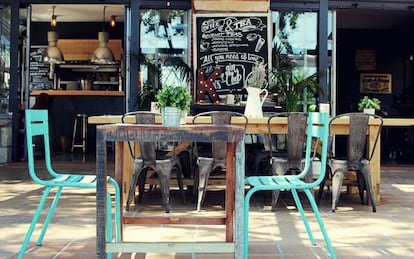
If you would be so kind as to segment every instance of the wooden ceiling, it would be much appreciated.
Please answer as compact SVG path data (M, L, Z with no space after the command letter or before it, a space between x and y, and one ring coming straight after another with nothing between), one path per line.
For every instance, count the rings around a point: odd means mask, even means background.
M245 12L247 9L250 12L268 12L270 4L268 0L193 0L195 11L219 11L228 12L228 11Z

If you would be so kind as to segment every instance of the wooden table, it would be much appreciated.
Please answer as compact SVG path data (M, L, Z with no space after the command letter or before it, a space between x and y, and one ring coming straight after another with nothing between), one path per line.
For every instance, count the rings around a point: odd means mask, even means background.
M377 145L370 164L373 189L377 205L380 205L380 168L381 156L380 158L381 150L381 140L379 137ZM247 134L267 134L267 117L264 118L250 118L246 130ZM383 127L409 127L414 126L414 118L383 118L384 122ZM121 123L121 115L104 115L102 116L92 116L88 118L88 123L93 124ZM343 118L332 125L331 132L338 134L349 134L349 121ZM287 133L287 122L286 118L275 118L272 122L272 131L275 133ZM379 125L379 121L371 120L369 124L368 135L368 145L370 150L372 149L375 138L375 133L378 129ZM124 168L129 168L126 172L131 172L132 168L132 160L124 157ZM244 123L241 119L235 118L231 121L233 125L243 125ZM206 117L197 120L197 123L203 124L204 123L210 123L210 119ZM192 117L187 117L186 124L192 124ZM156 123L161 123L161 118L157 118ZM129 182L124 184L129 187Z
M235 253L235 258L243 258L243 218L244 196L244 128L232 126L202 125L183 125L177 128L164 127L160 125L116 124L97 125L97 157L96 161L97 179L97 219L97 258L106 258L106 251L114 253L119 252L129 253L134 252L174 252L189 253L193 252L226 253ZM107 158L106 147L106 142L111 141L115 142L116 150L124 150L124 144L128 141L139 142L144 141L165 142L169 141L180 142L204 142L221 141L227 143L225 215L221 217L208 218L198 215L194 217L177 217L171 218L167 216L142 218L143 217L126 217L121 210L121 224L127 223L136 224L142 223L149 224L221 224L226 226L225 242L208 242L204 243L184 242L176 243L172 241L167 243L131 242L114 243L106 240L106 178L107 174L106 169ZM123 183L123 163L115 163L115 178L119 183ZM123 161L125 152L115 152L115 161ZM121 197L123 194L124 185L121 185Z

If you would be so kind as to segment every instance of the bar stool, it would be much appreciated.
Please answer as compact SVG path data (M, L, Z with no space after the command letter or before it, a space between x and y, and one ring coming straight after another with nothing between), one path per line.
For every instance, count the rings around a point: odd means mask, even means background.
M72 143L71 152L73 152L75 147L76 148L82 148L84 154L86 151L86 147L87 127L87 115L85 114L76 114L74 122L73 130ZM76 142L77 132L81 130L81 142ZM78 126L82 127L81 128L80 127L78 131ZM78 123L79 120L79 125Z

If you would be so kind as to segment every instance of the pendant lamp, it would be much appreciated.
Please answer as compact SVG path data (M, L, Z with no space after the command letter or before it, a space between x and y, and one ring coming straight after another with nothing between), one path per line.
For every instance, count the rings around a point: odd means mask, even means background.
M104 27L101 32L98 32L98 37L99 45L97 49L94 52L92 56L91 62L95 64L114 64L115 62L114 55L111 49L108 47L109 33L105 31ZM105 27L105 12L106 6L104 6L103 13L103 23Z
M48 31L47 37L48 39L48 45L47 49L43 52L42 57L42 62L46 63L50 63L57 64L64 63L63 55L62 52L57 46L58 35L56 31Z
M51 19L51 29L47 34L48 45L47 49L43 52L42 57L42 62L46 63L55 64L64 63L63 55L61 50L57 47L58 35L59 34L55 31L56 21L56 17L54 13L55 5L51 8L53 9L53 13Z

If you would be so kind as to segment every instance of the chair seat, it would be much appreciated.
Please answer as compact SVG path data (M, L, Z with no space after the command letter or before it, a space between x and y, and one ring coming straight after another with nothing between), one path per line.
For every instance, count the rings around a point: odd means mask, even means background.
M61 176L52 179L46 180L44 181L46 186L49 185L57 186L62 185L65 187L71 187L94 188L96 187L96 176L94 175L90 175L64 174L59 175ZM109 179L109 177L106 178Z
M288 175L284 176L258 176L256 177L254 176L246 178L245 183L246 183L259 189L264 190L273 190L290 189L294 189L305 188L303 187L307 185L304 181L293 175Z

